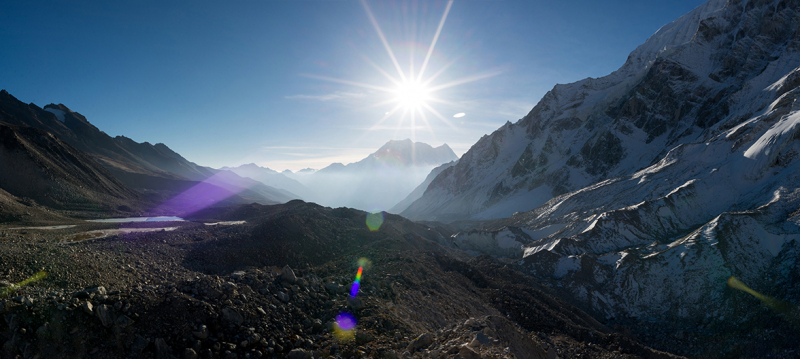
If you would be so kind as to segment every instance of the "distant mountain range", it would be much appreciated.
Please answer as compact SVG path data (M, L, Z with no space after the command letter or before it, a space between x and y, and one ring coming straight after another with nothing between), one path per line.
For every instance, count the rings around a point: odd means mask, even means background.
M287 172L278 172L271 169L259 166L252 163L234 167L223 167L222 170L228 170L240 176L250 178L272 187L287 191L296 197L293 199L306 199L311 197L309 189L296 180L287 176Z
M435 166L459 159L446 144L436 148L426 144L405 139L401 141L390 141L375 152L360 161L346 165L339 163L332 164L311 174L297 177L298 181L314 191L313 201L326 206L337 207L350 207L369 211L388 210L401 201L421 183Z
M349 207L364 210L388 210L406 198L423 181L434 167L459 159L446 144L435 148L427 144L407 140L389 141L374 153L360 161L349 164L334 163L320 170L306 169L293 173L289 170L280 173L276 171L253 164L248 164L233 168L224 168L242 176L252 178L274 187L300 194L301 199L332 207Z
M365 210L387 210L408 196L426 177L434 167L456 160L456 156L446 144L436 148L423 143L414 143L409 140L389 142L363 160L346 165L335 163L318 171L312 169L279 172L251 164L217 170L190 162L164 144L139 143L123 136L111 137L91 124L85 117L61 104L49 104L43 108L19 101L3 89L0 93L0 118L10 139L28 136L51 138L62 147L61 152L75 153L74 161L66 163L59 173L80 189L76 191L67 187L52 186L52 181L39 182L19 171L5 171L5 176L0 176L0 185L11 197L28 198L53 208L82 210L88 208L142 212L148 208L160 213L190 213L205 206L244 203L276 204L295 199L302 199L334 207L350 207ZM29 153L40 157L25 160L7 155L4 162L18 167L35 169L41 175L57 168L46 163L60 156L52 153L53 144L26 140ZM8 139L6 146L19 146ZM92 187L90 183L101 183L105 186ZM44 193L40 187L49 189L54 193ZM91 204L79 205L80 200ZM37 150L36 145L46 146Z

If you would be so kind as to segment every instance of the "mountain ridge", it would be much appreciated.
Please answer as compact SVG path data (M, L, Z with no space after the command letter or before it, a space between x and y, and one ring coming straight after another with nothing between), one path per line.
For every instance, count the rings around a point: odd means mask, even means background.
M549 281L578 306L607 319L644 318L691 327L709 324L717 334L732 323L759 330L778 330L774 320L796 320L796 315L767 310L758 300L730 285L731 277L779 300L798 303L797 276L792 272L800 262L800 222L797 209L800 178L800 2L710 1L666 26L633 52L625 66L608 77L555 86L520 122L507 124L479 141L456 164L437 175L421 198L400 214L415 219L439 219L492 218L473 231L456 234L451 241L460 248L487 248L495 253L514 248L513 257L529 273Z
M190 162L163 143L153 145L148 142L139 143L125 136L117 136L113 138L90 123L85 117L62 104L47 104L43 110L34 104L24 104L5 90L0 90L0 121L5 121L11 124L35 128L51 133L71 146L89 155L128 187L138 190L157 202L162 202L177 195L201 182L213 177L217 180L216 185L207 186L210 190L214 187L226 187L222 193L236 194L241 192L242 196L232 196L229 200L236 200L269 204L286 202L297 196L254 181L250 182L238 176L221 175L214 177L219 171ZM217 181L224 177L228 182L224 183Z
M661 29L631 54L620 69L602 78L589 78L570 84L554 86L530 112L516 123L509 122L491 134L483 137L465 153L455 167L442 173L434 182L432 190L402 214L413 219L471 219L505 218L515 212L531 210L555 196L613 177L628 174L657 162L669 148L683 142L703 141L704 134L732 111L732 106L749 106L748 112L755 112L760 105L746 101L748 96L764 107L766 100L754 95L759 90L745 87L754 80L746 77L767 71L789 72L793 67L769 70L766 66L772 55L759 48L779 51L791 43L791 19L779 14L765 36L759 37L754 26L749 37L735 42L736 31L721 38L706 38L719 32L713 28L735 23L719 19L722 9L738 7L744 12L744 5L715 0L706 3ZM713 55L709 43L724 43L724 53ZM523 196L529 197L525 204L513 204L511 200ZM735 43L742 43L749 51L735 49ZM748 19L758 20L757 15L749 15ZM704 79L698 71L709 74Z
M46 131L22 125L13 125L0 120L0 161L4 170L0 174L0 187L4 192L20 198L19 202L26 203L30 207L41 205L45 207L84 216L91 212L102 213L106 211L128 213L136 210L141 211L148 203L143 196L124 185L98 163L88 156Z
M435 148L427 144L406 139L404 140L391 140L363 159L349 164L334 163L310 174L294 176L295 179L311 190L308 200L327 206L336 207L349 207L369 211L383 211L391 208L408 196L436 166L459 159L446 144Z

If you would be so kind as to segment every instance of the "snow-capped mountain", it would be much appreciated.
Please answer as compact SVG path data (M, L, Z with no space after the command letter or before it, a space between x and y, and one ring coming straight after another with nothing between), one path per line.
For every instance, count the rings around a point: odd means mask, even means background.
M479 140L461 159L457 165L438 176L424 196L402 214L413 219L503 218L519 211L531 210L558 195L573 191L609 178L631 174L656 162L677 145L703 141L750 118L777 98L777 89L770 91L765 89L796 68L796 21L793 17L794 9L777 2L754 7L754 3L714 0L704 4L660 30L632 53L620 69L602 78L590 78L566 85L557 85L521 120L506 125Z
M609 317L683 318L689 320L744 318L758 312L758 307L744 309L736 303L741 297L727 289L728 278L735 277L760 292L795 302L800 231L800 77L800 4L776 0L760 2L712 0L662 28L634 51L620 69L607 76L554 87L521 121L507 124L474 145L459 161L436 177L422 196L401 214L414 219L511 218L495 221L490 230L465 234L453 239L486 248L488 242L524 245L523 267L541 277L551 278L584 307ZM499 232L508 227L519 227L525 233Z
M436 166L459 159L446 143L435 148L427 144L406 139L401 141L389 141L377 151L358 162L347 164L335 163L309 174L294 177L313 192L306 200L333 207L349 207L364 210L387 210L408 196L426 177Z

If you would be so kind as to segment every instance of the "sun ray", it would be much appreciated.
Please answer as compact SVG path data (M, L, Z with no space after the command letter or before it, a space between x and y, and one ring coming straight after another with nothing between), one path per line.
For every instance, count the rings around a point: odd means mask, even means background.
M334 78L323 76L308 74L300 74L300 76L321 80L339 83L361 87L366 88L377 90L390 93L394 92L395 90L389 88L362 83L358 82Z
M365 0L361 0L361 2L366 11L369 18L372 24L375 29L392 61L400 76L403 81L407 81L406 77L394 54L385 37L380 27Z
M398 111L403 107L399 104L398 104L389 111L385 113L385 115L376 123L361 134L356 142L359 142L372 131L376 131L384 122Z
M416 47L412 45L409 49L409 81L415 81L415 51ZM416 31L416 23L412 20L412 24L410 32L411 34L411 44L416 43L417 34Z
M465 78L460 79L455 81L440 85L429 88L431 92L455 86L488 78L498 75L502 72L500 70L491 72L477 75Z
M429 35L419 33L416 18L402 20L403 31L410 45L406 51L399 52L406 67L401 67L399 60L366 0L360 0L370 22L397 72L397 77L391 71L391 66L380 66L365 54L360 54L364 61L386 79L381 81L390 85L388 87L324 76L312 75L301 75L311 78L364 88L390 94L388 98L376 99L376 103L365 108L392 106L391 110L385 112L375 124L365 130L361 137L369 136L371 132L383 129L392 130L392 126L383 126L391 118L395 123L393 137L397 137L402 131L409 130L411 141L416 141L416 131L428 131L435 141L436 137L433 124L436 118L457 132L462 131L431 105L441 104L453 107L463 107L463 104L447 100L435 95L435 92L468 83L492 77L501 73L502 69L472 75L436 85L430 85L442 77L462 56L457 56L439 68L430 76L425 75L433 70L433 55L442 36L444 26L452 9L454 0L447 1L426 53L416 41L418 37L425 37ZM404 59L408 53L408 62ZM416 126L419 120L421 126ZM420 49L415 48L419 45Z
M419 72L418 76L417 81L421 81L424 72L426 68L434 49L440 35L445 22L454 0L449 0L447 4L443 15L441 19L433 39Z
M403 112L400 118L400 121L398 121L397 125L394 132L393 137L396 137L398 132L400 131L405 118L406 118L408 112L408 108L403 108ZM413 135L413 129L412 131L412 137Z
M388 99L366 107L364 108L373 108L380 107L391 104L396 103L398 102L394 99ZM401 104L397 104L398 107L402 105Z
M436 116L442 121L454 130L457 131L461 131L437 111L429 105L427 104L423 104L424 107Z
M432 136L434 140L434 141L438 142L438 141L431 125L427 118L427 117L421 107L416 110L418 110L427 130L429 131Z
M395 86L400 86L401 82L392 76L378 65L369 59L366 55L362 55L363 59L385 77L392 82Z
M454 102L449 101L434 97L430 96L428 97L428 101L440 103L453 106L459 106L459 104Z
M433 75L422 83L422 85L427 87L434 80L440 75L445 72L446 69L448 68L457 61L460 57L460 56L445 65L438 71Z
M374 125L369 129L371 131L376 129L387 119L400 109L401 105L399 104L389 111Z

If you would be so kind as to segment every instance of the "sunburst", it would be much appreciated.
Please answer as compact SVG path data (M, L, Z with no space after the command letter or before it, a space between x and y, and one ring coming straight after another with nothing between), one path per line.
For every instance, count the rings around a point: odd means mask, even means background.
M392 106L369 130L377 130L387 119L399 116L397 127L398 131L407 121L410 125L412 139L414 141L416 124L418 116L422 121L426 129L435 136L433 129L428 118L429 113L453 129L458 130L452 123L435 109L432 104L436 103L457 106L457 104L435 96L436 92L441 90L498 75L498 71L488 72L440 84L433 84L456 60L450 61L431 76L425 77L427 69L453 4L453 0L448 1L421 66L418 72L414 73L413 56L408 68L404 71L366 0L360 0L371 23L396 71L396 76L364 56L365 61L386 78L392 86L384 86L322 76L312 75L303 75L307 77L375 90L389 94L390 98L373 106Z

